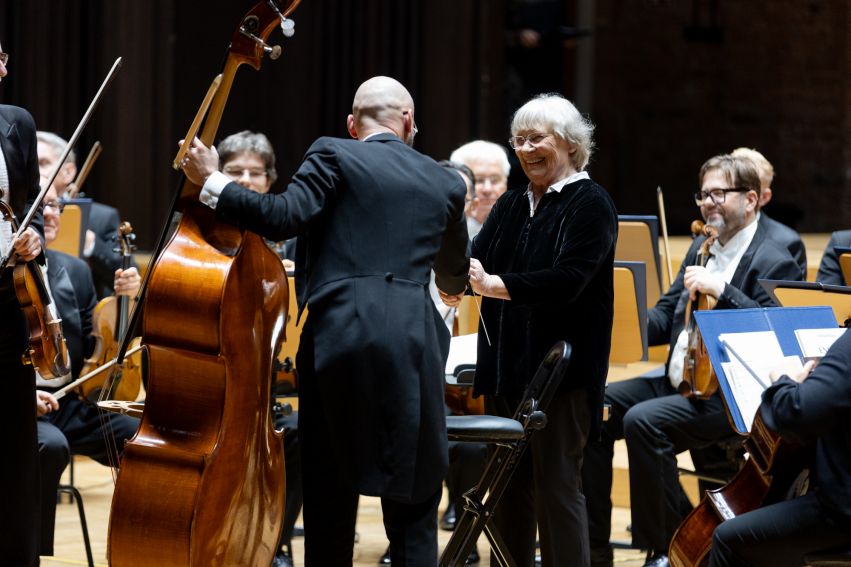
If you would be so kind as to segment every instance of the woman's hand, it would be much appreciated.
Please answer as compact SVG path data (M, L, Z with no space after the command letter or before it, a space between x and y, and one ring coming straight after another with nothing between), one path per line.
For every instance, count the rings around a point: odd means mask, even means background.
M471 258L470 262L469 277L469 284L474 293L487 297L510 300L510 296L504 283L499 276L488 274L484 269L481 263L476 258Z

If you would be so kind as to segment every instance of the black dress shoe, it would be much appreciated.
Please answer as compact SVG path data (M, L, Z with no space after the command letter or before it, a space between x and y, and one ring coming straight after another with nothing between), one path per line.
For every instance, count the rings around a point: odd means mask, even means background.
M649 551L645 562L643 567L671 567L667 556L664 552L656 551Z
M389 545L385 552L381 557L378 562L379 565L392 565L390 551Z
M283 550L279 550L274 557L271 567L293 567L293 561L291 557Z
M447 531L452 531L455 529L456 521L456 511L454 502L450 502L440 521L440 528Z
M468 557L465 561L465 565L478 565L480 561L480 557L476 549L474 548Z

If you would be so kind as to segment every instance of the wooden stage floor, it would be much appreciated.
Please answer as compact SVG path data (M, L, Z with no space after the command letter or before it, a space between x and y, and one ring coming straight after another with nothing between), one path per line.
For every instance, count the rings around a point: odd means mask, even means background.
M113 488L113 480L109 470L95 462L85 458L77 458L75 465L75 483L83 496L95 562L99 566L106 566L106 540L109 509ZM77 507L67 503L67 497L63 497L63 501L58 505L55 538L55 556L42 558L41 565L51 567L86 564L86 559ZM354 549L354 566L359 567L375 567L387 544L381 519L380 500L363 497L360 502L357 529L359 540ZM613 515L613 540L629 540L625 527L629 521L628 509L616 508ZM637 567L643 564L643 553L633 550L616 550L615 565L625 567ZM294 538L295 566L303 566L303 538ZM485 556L487 545L483 537L479 543L479 550L483 557L482 565L486 565ZM438 531L441 548L450 537L450 532ZM439 509L445 508L445 498Z

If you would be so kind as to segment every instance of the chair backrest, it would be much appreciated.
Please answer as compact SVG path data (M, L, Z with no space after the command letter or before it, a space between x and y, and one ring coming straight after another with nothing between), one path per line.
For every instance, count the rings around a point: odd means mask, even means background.
M842 253L839 257L840 266L843 276L844 281L846 285L851 285L851 253Z
M458 336L477 333L479 325L479 307L481 303L481 297L477 296L466 295L462 298L461 302L456 311L455 324L453 335Z
M615 260L644 262L647 267L645 275L646 280L647 302L652 305L657 302L664 289L658 240L659 240L659 226L657 217L650 215L619 215L619 231L615 254Z
M609 359L613 363L627 364L648 359L647 314L647 295L645 285L646 279L645 275L646 267L642 262L628 262L616 261L614 265L614 312L611 349Z
M84 238L82 235L83 216L80 206L73 204L67 204L60 216L61 229L58 232L56 238L52 243L48 245L49 249L66 253L73 256L77 257L81 256L82 248L81 248Z
M526 389L522 400L514 414L514 418L522 422L522 416L529 408L531 404L535 404L535 409L545 411L560 384L570 360L572 350L570 345L563 341L558 341L547 353Z

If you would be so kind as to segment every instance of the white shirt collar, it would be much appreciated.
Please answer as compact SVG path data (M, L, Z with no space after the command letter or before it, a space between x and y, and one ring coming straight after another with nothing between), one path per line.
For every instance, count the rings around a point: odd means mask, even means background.
M569 176L549 186L545 193L557 192L560 193L564 186L571 183L584 179L590 179L590 177L586 171L580 171ZM533 216L535 211L534 196L531 189L527 188L526 195L529 201L530 207L530 217Z
M742 229L737 232L727 243L722 246L718 240L713 243L709 250L711 257L706 266L708 271L720 275L728 284L731 280L742 257L752 241L759 224L755 217L752 222Z

